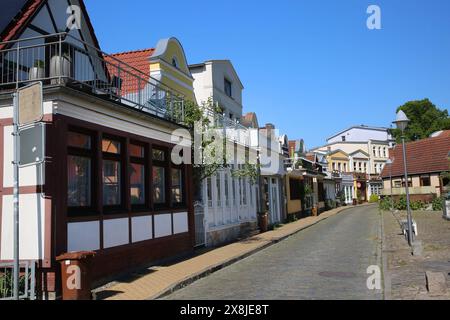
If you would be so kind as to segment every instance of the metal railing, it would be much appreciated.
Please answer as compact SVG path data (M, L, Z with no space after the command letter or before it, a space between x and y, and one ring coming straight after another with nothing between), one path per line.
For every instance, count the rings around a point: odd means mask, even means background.
M19 300L36 300L36 261L24 261L20 263L19 293ZM13 289L13 273L14 265L11 261L11 263L0 263L0 301L5 300L14 300Z
M233 120L219 113L209 109L206 109L205 113L211 124L214 129L222 130L226 139L240 144L246 146L250 146L251 141L250 132L249 128L246 127L235 120Z
M86 43L65 33L59 33L50 35L5 42L0 43L0 91L14 90L25 84L36 81L41 81L46 85L63 85L90 93L106 99L112 100L171 121L182 124L184 120L184 96L150 76L150 71L145 73L125 63L113 56L109 55Z

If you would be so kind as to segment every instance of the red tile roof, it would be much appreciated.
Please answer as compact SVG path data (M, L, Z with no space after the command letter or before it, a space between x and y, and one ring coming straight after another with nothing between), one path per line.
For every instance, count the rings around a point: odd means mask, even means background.
M450 130L442 132L439 136L405 144L406 145L408 168L408 173L411 175L442 172L450 170L450 163L448 158L450 150ZM392 165L386 165L381 175L384 178L390 178L390 167L392 167L392 177L399 177L404 175L403 155L402 146L400 143L390 152L390 158L394 160Z
M122 70L128 71L126 73L121 75L122 83L122 94L133 93L138 91L139 84L137 78L138 77L142 78L146 81L141 84L140 89L143 89L150 78L150 58L156 49L151 48L141 50L131 51L113 54L109 56L105 56L105 60L108 62L108 70L111 75L119 76L117 66L122 62L127 65L121 65ZM131 75L137 76L135 78Z

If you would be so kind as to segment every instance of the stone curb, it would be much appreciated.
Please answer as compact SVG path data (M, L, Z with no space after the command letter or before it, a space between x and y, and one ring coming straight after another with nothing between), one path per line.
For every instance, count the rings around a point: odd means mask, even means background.
M269 240L263 240L262 244L256 248L227 260L214 265L209 266L204 269L203 270L188 276L184 279L175 283L146 299L147 300L153 300L162 298L170 294L191 284L196 281L244 259L257 253L271 246L287 239L297 234L302 231L345 211L356 208L374 205L372 204L364 204L362 205L341 207L333 213L326 216L324 216L316 221L312 222L293 231L288 234L277 237L274 237ZM259 235L249 238L249 240L258 236ZM327 215L327 212L322 213Z

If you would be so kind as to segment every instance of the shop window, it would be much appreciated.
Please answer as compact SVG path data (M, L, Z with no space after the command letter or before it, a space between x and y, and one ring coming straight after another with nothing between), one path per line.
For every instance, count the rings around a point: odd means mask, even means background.
M165 150L157 148L153 148L151 153L152 155L152 185L153 203L156 208L167 207L170 200L166 195L168 182L167 181L168 177L170 180L170 174L167 173L168 165L166 161L167 155Z
M178 206L182 204L184 200L183 193L183 170L178 168L173 168L172 171L172 182L171 187L172 189L171 194L172 202L173 206Z
M122 158L121 149L122 145L120 141L106 137L102 139L103 168L102 172L103 192L103 205L107 210L117 209L122 206L123 197L122 196L122 176L123 172L122 167Z
M93 196L94 174L94 164L93 139L93 135L72 130L68 132L67 139L68 150L67 163L67 196L68 216L78 216L93 212L93 205L95 200Z
M130 180L130 192L131 204L133 209L142 208L146 207L148 203L146 196L146 170L145 147L141 145L135 144L130 144L129 146L130 164L129 168Z
M165 204L166 200L165 195L165 168L163 167L153 166L153 200L155 205L160 205Z

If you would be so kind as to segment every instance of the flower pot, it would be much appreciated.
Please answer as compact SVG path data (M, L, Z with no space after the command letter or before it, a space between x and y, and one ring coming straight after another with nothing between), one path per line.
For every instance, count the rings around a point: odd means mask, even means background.
M268 213L264 213L266 214L259 214L258 216L258 220L259 228L262 234L263 233L268 231L269 217Z
M45 69L40 67L33 67L29 69L29 80L37 80L45 78Z
M65 55L59 56L60 55L56 56L53 56L50 60L50 77L55 79L50 80L52 84L59 84L59 80L60 76L61 78L62 83L66 83L68 79L72 77L72 71L71 73L72 65L72 60L69 56Z

